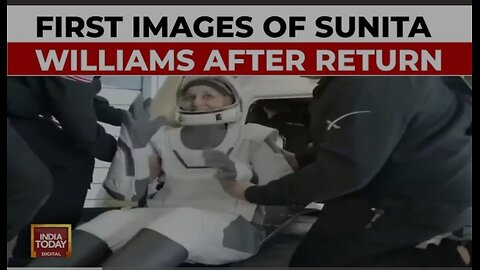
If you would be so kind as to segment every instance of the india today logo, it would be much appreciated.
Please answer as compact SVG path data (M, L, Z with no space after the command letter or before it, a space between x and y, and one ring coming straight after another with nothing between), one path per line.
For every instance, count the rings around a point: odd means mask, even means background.
M50 257L71 257L71 224L31 224L31 258Z

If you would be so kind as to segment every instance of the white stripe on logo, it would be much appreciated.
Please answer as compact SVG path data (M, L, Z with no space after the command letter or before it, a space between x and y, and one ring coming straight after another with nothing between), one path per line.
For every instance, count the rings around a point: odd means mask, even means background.
M336 129L340 129L341 127L335 124L337 123L337 122L346 117L351 115L358 114L366 113L370 113L372 111L355 111L343 115L333 121L328 120L326 121L328 125L326 131L330 130L332 127Z

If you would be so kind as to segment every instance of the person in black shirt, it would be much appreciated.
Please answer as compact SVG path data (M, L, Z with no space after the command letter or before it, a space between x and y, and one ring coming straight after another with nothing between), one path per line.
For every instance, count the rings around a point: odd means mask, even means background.
M51 176L50 180L40 174L35 177L11 177L7 178L9 190L24 190L25 194L42 185L53 185L53 189L48 199L32 219L30 223L41 224L71 224L74 228L81 216L86 195L93 177L95 158L108 162L112 160L117 148L116 139L105 131L98 121L102 121L117 126L121 125L126 112L110 106L107 101L97 95L101 88L100 78L94 78L74 76L64 77L7 77L7 116L13 129L18 133L48 170ZM13 266L22 266L28 263L30 259L30 228L27 226L18 234L16 246L9 264ZM14 215L24 215L15 204L9 203L21 200L21 196L19 192L7 194L8 212ZM39 166L31 167L31 173L36 174ZM22 156L17 156L20 164ZM36 204L32 208L39 208Z
M10 124L10 121L7 117L7 243L13 239L18 233L31 219L40 208L46 201L50 195L52 190L53 180L49 170L36 154L32 151L28 144Z
M301 169L263 186L241 183L230 184L229 194L253 203L267 205L305 205L311 202L324 202L325 206L318 219L297 249L291 261L291 266L416 266L414 262L403 260L380 260L382 255L413 247L438 235L442 235L460 229L466 225L471 215L472 193L472 145L471 130L472 114L471 91L465 89L457 77L326 77L321 79L313 92L313 100L310 106L310 135L313 145L306 155L296 157Z

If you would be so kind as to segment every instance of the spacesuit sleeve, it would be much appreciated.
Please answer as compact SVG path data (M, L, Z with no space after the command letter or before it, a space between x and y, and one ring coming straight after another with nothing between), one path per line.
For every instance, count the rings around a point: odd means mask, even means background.
M142 148L134 148L130 140L126 126L123 125L120 132L120 136L118 140L118 147L106 178L103 185L109 195L118 200L140 201L148 192L149 188L156 178L149 163L152 160L161 160L160 156L153 147L149 144ZM161 168L161 164L157 165Z
M272 130L269 135L265 137L263 141L256 143L251 158L251 163L254 173L258 178L258 185L266 184L271 181L277 179L293 172L284 155L284 150L279 147L275 142L276 142L279 135L276 130Z

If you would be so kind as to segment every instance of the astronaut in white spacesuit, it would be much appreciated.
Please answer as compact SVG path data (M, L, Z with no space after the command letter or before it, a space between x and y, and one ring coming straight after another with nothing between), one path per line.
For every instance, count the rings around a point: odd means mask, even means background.
M230 181L243 181L246 185L263 184L292 172L291 166L287 162L284 151L275 144L279 133L275 130L255 124L241 125L242 105L233 79L227 77L190 77L183 80L178 90L177 100L178 106L177 117L181 127L173 128L162 116L152 120L146 104L139 98L134 102L128 124L122 127L117 153L104 183L105 190L116 199L138 201L148 195L148 207L109 211L78 227L73 234L73 250L71 258L46 262L37 260L30 266L93 266L101 264L105 267L128 267L145 268L174 267L186 262L216 265L229 263L246 259L256 254L266 236L262 226L266 223L267 212L266 208L229 196Z

